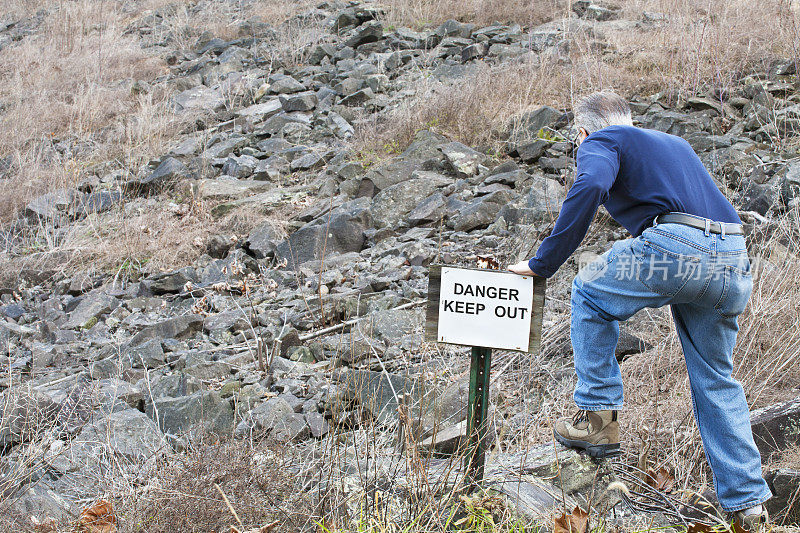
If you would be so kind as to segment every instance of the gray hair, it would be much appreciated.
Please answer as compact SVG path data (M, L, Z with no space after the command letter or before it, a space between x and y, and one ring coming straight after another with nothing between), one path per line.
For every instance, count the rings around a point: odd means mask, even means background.
M606 127L614 125L627 125L632 126L631 110L625 99L611 91L606 90L590 94L579 101L575 108L575 128L584 128L589 134Z

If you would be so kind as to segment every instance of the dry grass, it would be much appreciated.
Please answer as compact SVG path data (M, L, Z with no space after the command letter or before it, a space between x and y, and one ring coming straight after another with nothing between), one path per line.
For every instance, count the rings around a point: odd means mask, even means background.
M420 75L416 93L383 123L363 126L354 140L355 150L362 151L383 147L404 148L418 129L433 126L465 143L498 145L511 117L523 111L543 105L570 107L581 95L609 87L627 96L664 92L674 103L681 97L719 89L729 90L745 75L765 72L775 57L796 57L800 48L800 33L797 16L783 0L772 0L759 3L716 0L697 2L690 0L630 0L621 3L623 18L633 21L641 20L643 11L665 14L667 18L639 28L627 23L586 21L581 24L563 22L560 26L569 45L556 55L549 53L539 55L532 61L495 67L481 65L473 72L451 84L438 83ZM391 5L405 13L415 13L413 6L431 6L410 1ZM500 5L495 11L495 18L512 18L513 9ZM552 6L549 18L564 17L569 12ZM424 22L426 16L399 18L410 24ZM487 23L474 15L469 20ZM598 45L603 37L608 45Z
M124 533L145 532L151 533L181 531L227 531L234 525L242 530L277 523L270 531L279 532L307 531L314 529L313 495L301 490L301 480L287 469L294 455L286 449L277 446L251 445L238 441L218 444L206 444L195 446L185 454L171 456L161 463L148 484L137 492L136 496L122 499L119 508L120 531ZM216 483L230 503L230 508L215 485ZM231 511L232 506L244 527L239 524Z
M487 25L495 22L506 23L513 23L529 26L539 24L553 18L555 14L561 12L566 4L561 0L544 0L540 1L520 0L388 0L382 3L387 9L387 21L392 24L419 28L437 25L449 19L481 25Z

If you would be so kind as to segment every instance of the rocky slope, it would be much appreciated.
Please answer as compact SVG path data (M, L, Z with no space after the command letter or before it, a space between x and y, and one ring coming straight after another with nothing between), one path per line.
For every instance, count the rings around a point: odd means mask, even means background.
M127 477L132 485L146 485L158 461L213 435L249 441L265 438L307 449L325 449L332 439L378 425L392 450L399 405L409 402L417 437L444 454L462 435L466 398L463 350L424 345L421 333L428 265L433 262L474 265L477 255L491 255L503 264L528 254L551 226L574 174L570 112L543 105L520 114L499 135L502 151L467 146L438 133L434 124L420 124L412 143L374 161L358 157L348 144L357 129L389 119L400 104L414 98L414 82L427 77L457 86L477 65L533 62L562 52L574 27L590 27L601 44L603 28L629 27L644 31L667 15L647 13L639 20L622 20L614 8L580 0L571 19L528 28L512 25L477 26L452 20L423 31L383 26L380 6L368 3L325 2L291 20L322 28L327 34L297 65L283 64L272 53L281 28L249 20L234 41L204 35L190 50L165 50L175 113L196 117L196 128L178 137L169 151L131 175L115 172L88 177L78 188L54 191L31 202L6 231L7 252L19 255L28 235L45 233L54 243L82 224L103 224L104 217L171 209L179 217L203 203L215 219L241 208L272 217L241 238L207 234L202 257L178 270L137 275L122 267L115 273L22 271L17 285L2 290L0 311L2 422L0 426L0 490L12 512L27 516L67 518L94 498L117 495L112 478ZM739 210L755 247L780 226L793 223L789 214L800 203L800 158L789 148L800 125L800 97L794 61L776 59L768 71L748 74L735 88L676 101L665 93L632 99L636 123L686 138ZM599 253L627 233L601 214L583 246L550 284L543 362L564 368L568 282L583 252ZM797 445L800 411L794 403L756 418L765 451ZM525 426L543 393L528 403L498 403L498 439ZM798 471L786 468L770 474L780 510L797 489ZM158 47L160 16L155 11L129 28ZM621 358L646 349L634 322L619 349ZM575 499L583 498L589 467L575 469ZM554 457L530 468L541 484ZM582 459L564 452L560 461L580 465ZM779 445L769 436L786 434Z

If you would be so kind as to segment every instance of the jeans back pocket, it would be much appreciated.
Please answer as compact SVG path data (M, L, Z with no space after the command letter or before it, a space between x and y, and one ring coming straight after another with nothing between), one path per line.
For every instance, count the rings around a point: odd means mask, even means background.
M750 297L753 286L753 281L751 272L727 265L722 265L715 275L722 275L723 288L719 299L714 309L723 317L730 318L740 315L745 309Z

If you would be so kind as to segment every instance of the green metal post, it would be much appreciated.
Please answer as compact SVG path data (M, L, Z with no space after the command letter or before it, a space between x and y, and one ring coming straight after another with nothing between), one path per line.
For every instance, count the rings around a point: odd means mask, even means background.
M485 447L487 424L487 414L489 398L489 383L491 359L491 348L472 347L471 358L469 395L467 419L467 429L468 447L465 462L465 470L468 483L474 488L481 484L483 480L485 459Z

